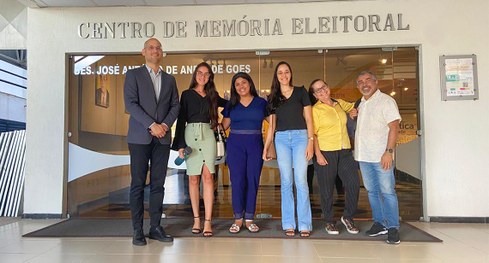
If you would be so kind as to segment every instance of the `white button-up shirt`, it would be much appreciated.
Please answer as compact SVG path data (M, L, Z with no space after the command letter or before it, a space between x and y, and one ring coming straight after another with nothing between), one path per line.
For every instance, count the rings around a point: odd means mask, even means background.
M355 148L354 152L355 160L366 162L380 162L381 158L385 151L387 146L389 129L388 124L393 121L398 120L402 120L395 100L391 97L378 90L367 100L363 97L358 109L358 113L357 126L355 134Z

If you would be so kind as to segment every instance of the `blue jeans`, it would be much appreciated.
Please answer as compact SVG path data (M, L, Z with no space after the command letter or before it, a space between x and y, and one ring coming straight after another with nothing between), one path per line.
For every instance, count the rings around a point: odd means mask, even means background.
M387 228L399 228L399 216L398 201L395 186L394 168L393 166L388 170L384 170L379 162L377 163L363 162L359 162L360 169L362 174L364 185L368 192L368 196L373 216L374 221L381 224Z
M297 196L297 205L298 231L312 231L312 217L309 196L309 190L307 182L307 170L308 162L306 159L306 152L308 141L307 130L289 130L276 132L275 137L275 144L277 155L277 160L280 172L281 180L281 200L282 226L283 230L292 229L296 229L295 212L295 206L293 190L293 185L295 181Z

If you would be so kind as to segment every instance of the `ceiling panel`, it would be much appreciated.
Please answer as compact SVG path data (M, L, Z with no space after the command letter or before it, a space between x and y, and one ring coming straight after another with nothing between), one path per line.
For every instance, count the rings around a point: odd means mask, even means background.
M247 0L246 2L250 4L270 3L294 3L299 2L301 1L293 0Z
M218 5L225 4L223 5L230 4L246 4L247 1L245 0L224 0L226 1L220 0L196 0L195 2L200 5Z
M189 5L195 5L195 1L193 0L164 0L166 1L158 0L144 0L144 3L145 1L147 5L152 6L170 6Z
M292 3L315 2L347 1L363 1L361 0L16 0L29 7L37 6L38 7L91 7L114 6L171 6L194 5L222 5L245 4L274 3ZM370 0L362 0L366 2Z
M98 6L144 6L147 4L142 0L91 0Z
M45 4L44 7L94 7L96 6L94 2L93 1L81 0L34 0L34 2L42 4Z

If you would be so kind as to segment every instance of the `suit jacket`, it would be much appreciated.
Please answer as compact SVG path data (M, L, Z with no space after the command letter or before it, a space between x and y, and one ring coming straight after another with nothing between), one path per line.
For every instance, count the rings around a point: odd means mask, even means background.
M153 122L160 123L164 123L170 128L177 118L180 106L178 96L178 92L176 82L174 77L164 72L161 75L161 89L159 98L157 102L151 77L146 66L144 66L127 71L124 84L124 99L126 110L130 114L128 135L127 138L128 143L137 144L149 144L152 140L152 136L149 131L149 127ZM169 145L171 142L171 131L169 130L164 137L160 139L160 143Z

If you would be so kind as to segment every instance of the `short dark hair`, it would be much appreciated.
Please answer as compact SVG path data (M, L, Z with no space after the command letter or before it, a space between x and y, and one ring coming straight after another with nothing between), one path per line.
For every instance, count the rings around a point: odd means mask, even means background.
M324 80L317 78L319 79L315 79L310 83L308 91L310 100L312 105L313 105L318 101L316 97L314 95L314 90L312 86L317 82L320 81L324 82L326 85L327 86L329 87L328 82L327 84Z
M377 78L376 74L369 70L366 70L362 71L358 74L356 78L355 83L358 84L357 81L359 77L367 74L371 76L372 76L373 80L377 80Z

